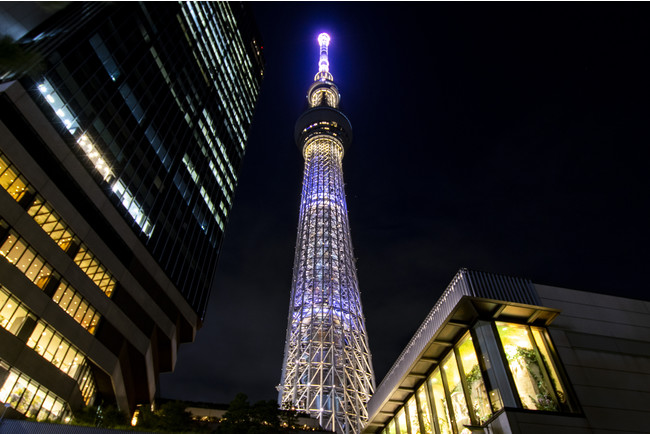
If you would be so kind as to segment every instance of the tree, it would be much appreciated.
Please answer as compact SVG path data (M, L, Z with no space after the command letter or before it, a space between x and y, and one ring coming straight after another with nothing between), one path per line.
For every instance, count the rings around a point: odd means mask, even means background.
M285 422L288 429L294 429L298 420L298 416L297 412L290 402L285 402L283 405L282 416L282 420Z
M76 424L101 427L109 428L124 426L127 426L127 416L115 406L108 404L110 405L86 406L72 415Z
M171 431L181 431L191 429L193 428L194 422L191 417L191 413L186 411L186 406L184 403L177 401L169 402L162 405L156 413L159 417L162 423L162 428Z

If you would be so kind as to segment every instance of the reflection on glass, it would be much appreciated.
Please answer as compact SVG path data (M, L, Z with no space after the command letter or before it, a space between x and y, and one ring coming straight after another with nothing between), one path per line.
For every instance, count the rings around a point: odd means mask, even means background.
M556 368L552 358L549 353L547 342L542 335L543 331L536 327L531 327L534 339L538 349L542 357L544 363L550 375L554 388L556 396L561 405L568 406L566 395L561 383L558 377Z
M471 434L471 432L463 426L466 425L472 425L468 410L458 368L455 355L453 351L443 365L443 372L445 372L445 377L452 403L453 413L456 421L456 425L459 433L466 434Z
M415 396L412 396L409 400L407 405L408 407L408 416L410 428L410 434L421 434L419 421L418 417L417 406Z
M446 399L439 368L437 368L431 376L430 376L428 381L432 395L431 398L434 404L435 410L437 414L437 422L441 434L451 434L453 433L447 400Z
M422 420L422 426L421 426L423 434L433 434L432 418L427 398L426 390L426 386L422 385L417 391L417 395L419 403L419 407Z
M504 349L509 368L516 386L522 404L525 409L537 410L558 411L558 406L552 392L552 388L543 365L537 354L531 340L527 326L519 324L496 322L499 336Z
M462 369L470 396L470 403L480 423L487 421L491 417L492 412L480 368L471 336L467 335L461 342L458 348L458 352Z
M400 434L408 434L406 423L406 416L404 408L403 408L398 412L397 417L397 422Z

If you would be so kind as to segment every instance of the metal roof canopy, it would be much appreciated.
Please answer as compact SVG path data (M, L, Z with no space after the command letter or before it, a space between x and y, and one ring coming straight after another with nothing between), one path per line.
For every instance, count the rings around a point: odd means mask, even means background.
M531 282L525 279L502 276L462 269L457 274L384 379L368 404L369 420L364 432L375 432L392 418L408 397L421 385L450 349L477 320L500 321L514 322L547 327L561 312L556 309L543 307ZM509 288L507 297L518 301L501 300L493 296L503 296L504 285ZM445 311L450 312L443 317Z

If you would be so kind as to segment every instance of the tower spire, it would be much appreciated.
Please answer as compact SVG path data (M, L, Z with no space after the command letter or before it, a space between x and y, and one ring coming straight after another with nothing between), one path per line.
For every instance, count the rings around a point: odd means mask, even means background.
M314 81L324 81L328 80L332 82L333 78L329 70L328 47L329 46L330 38L329 34L325 33L321 33L318 37L318 41L320 46L319 67L319 71L316 75Z
M359 434L367 420L367 403L374 390L375 383L362 308L350 233L343 179L342 162L344 152L352 141L352 128L348 119L338 108L339 94L329 71L328 51L329 35L321 34L318 39L320 47L319 70L307 94L309 107L296 122L294 134L296 143L302 152L305 162L285 351L279 400L282 404L307 413L318 420L324 429L342 434Z

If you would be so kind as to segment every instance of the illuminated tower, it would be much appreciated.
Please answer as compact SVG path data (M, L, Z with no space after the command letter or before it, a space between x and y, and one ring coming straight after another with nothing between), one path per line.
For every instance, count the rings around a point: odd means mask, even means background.
M305 164L288 325L282 379L279 398L282 404L288 404L317 418L323 428L341 433L359 433L367 418L366 405L374 390L375 384L360 297L349 228L342 170L342 160L345 150L352 141L351 123L338 108L340 96L329 70L328 49L330 37L324 33L318 36L320 47L319 70L307 94L309 109L298 119L295 129L295 139L303 154Z

